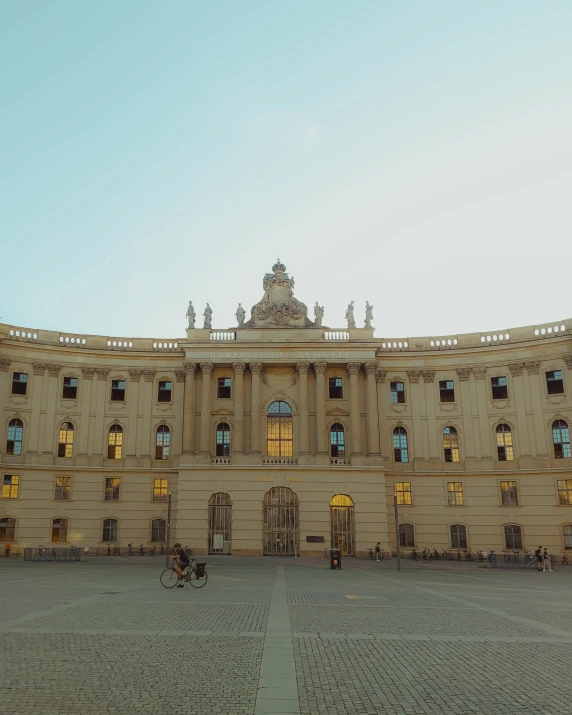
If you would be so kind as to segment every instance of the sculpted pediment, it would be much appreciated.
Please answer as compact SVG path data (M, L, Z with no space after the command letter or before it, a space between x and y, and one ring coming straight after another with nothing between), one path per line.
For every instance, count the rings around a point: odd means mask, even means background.
M233 415L233 411L223 407L216 410L212 410L211 414L213 415L224 416L228 416Z
M337 407L327 411L326 414L328 416L349 416L350 414L349 412L339 407Z

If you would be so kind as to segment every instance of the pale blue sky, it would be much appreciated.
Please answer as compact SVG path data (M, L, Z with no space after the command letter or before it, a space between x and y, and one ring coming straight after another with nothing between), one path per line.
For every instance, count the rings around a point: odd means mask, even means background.
M312 306L316 299L326 306L324 324L341 327L347 302L355 300L361 322L365 300L373 302L377 336L437 335L508 327L572 317L570 295L572 152L572 3L568 0L359 2L238 0L216 2L124 0L3 0L0 5L1 134L0 232L3 251L0 308L1 321L20 326L116 336L176 337L184 335L186 306L191 297L199 314L209 300L215 328L232 326L238 300L248 309L262 296L262 277L279 256L296 279L297 297Z

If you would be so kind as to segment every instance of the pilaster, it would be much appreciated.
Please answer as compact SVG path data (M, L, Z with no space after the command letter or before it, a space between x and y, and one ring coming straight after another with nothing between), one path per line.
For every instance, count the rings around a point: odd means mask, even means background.
M91 395L93 388L93 376L95 372L95 368L82 367L82 381L80 386L81 406L80 428L77 461L77 466L87 466L88 462L88 441L89 433L90 411Z
M309 418L308 395L308 371L310 367L310 363L306 362L299 362L295 365L299 375L299 426L300 424L299 454L306 456L309 454Z
M366 403L367 409L368 448L369 457L380 457L380 447L379 424L377 401L376 378L378 365L374 362L365 364L367 387Z
M61 368L60 365L47 364L48 374L48 387L47 410L45 421L45 427L42 453L48 455L53 455L54 449L54 437L55 417L57 393L58 379Z
M526 415L526 406L523 381L523 375L524 363L513 363L508 366L511 373L515 400L517 426L519 434L520 454L521 459L531 458L531 446L528 431Z
M125 456L127 466L136 466L136 464L130 464L130 462L135 462L137 453L136 447L137 443L138 419L138 407L140 383L140 379L142 374L142 370L130 369L128 373L130 382L129 387L129 427L126 437L126 449Z
M260 399L262 363L258 362L250 362L249 366L251 374L251 454L256 455L261 455L260 438L260 410L261 408Z
M325 375L327 367L327 363L323 362L318 362L313 365L316 378L316 424L317 446L317 453L321 458L329 457L328 444L327 440L326 409L326 398Z
M195 405L195 383L196 363L192 362L184 362L183 366L185 373L184 402L183 411L183 454L189 455L194 453L194 427Z
M244 362L233 363L234 381L234 445L232 445L232 453L238 455L244 455L244 411L245 407L244 402L245 398L244 389L244 374L246 366Z
M33 363L33 376L30 423L30 428L27 447L26 460L28 462L28 455L35 455L38 453L39 439L41 402L44 376L46 365L42 363Z
M352 447L352 457L362 455L361 436L361 416L359 396L359 376L361 369L361 363L355 362L346 364L346 369L350 377L350 399L351 423L352 433L351 437Z
M201 389L201 407L200 430L200 454L204 456L210 456L210 448L209 450L210 436L211 408L211 378L213 370L213 363L206 363L200 363L202 376Z
M435 374L436 370L423 370L422 374L424 382L427 412L427 421L429 449L429 458L433 460L441 461L442 455L437 427L436 418Z

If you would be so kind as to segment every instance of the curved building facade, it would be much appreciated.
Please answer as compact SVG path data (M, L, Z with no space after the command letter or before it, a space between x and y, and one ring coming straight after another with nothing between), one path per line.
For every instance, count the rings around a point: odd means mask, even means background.
M247 319L239 307L237 328L214 330L209 307L201 329L190 305L186 338L164 340L67 334L0 324L0 397L2 401L0 539L17 547L71 543L82 546L162 544L166 538L168 493L172 495L171 537L202 553L321 555L330 545L359 556L379 541L385 550L395 549L394 494L398 503L400 541L403 548L533 549L540 543L556 553L572 547L572 457L570 439L572 384L572 320L481 334L376 340L371 327L357 328L349 305L346 329L323 328L319 305L311 321L305 305L293 297L294 284L279 261L264 279L264 296Z

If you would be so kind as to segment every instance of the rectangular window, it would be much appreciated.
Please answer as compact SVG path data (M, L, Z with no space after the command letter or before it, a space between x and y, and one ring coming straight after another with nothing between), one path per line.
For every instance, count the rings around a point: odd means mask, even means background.
M460 506L464 505L463 491L463 487L461 482L448 482L447 486L448 506Z
M77 397L78 379L71 377L64 377L63 382L63 391L62 398L75 400Z
M572 479L568 480L558 480L558 485L559 505L572 505Z
M517 485L516 481L501 481L501 498L503 506L518 506L518 496Z
M546 372L547 391L549 395L556 394L564 394L564 388L562 376L562 372L559 370L553 371Z
M5 475L3 479L2 492L2 499L17 499L19 494L19 475Z
M70 500L71 496L71 477L56 477L55 488L55 500Z
M105 478L105 500L110 501L115 501L119 500L120 484L120 478Z
M411 482L396 482L397 505L412 505L412 499Z
M227 377L217 378L217 398L231 398L231 378Z
M329 399L343 399L343 378L329 378Z
M390 382L390 400L391 404L400 404L405 403L404 382Z
M111 399L113 401L124 401L125 399L126 382L123 380L112 380Z
M12 389L12 394L19 395L26 395L27 392L28 374L19 372L13 372Z
M492 397L494 400L501 399L508 399L508 394L507 377L491 377Z
M439 381L440 399L440 403L450 402L455 402L454 385L454 381L450 380L446 380L444 381Z
M153 501L167 501L168 497L168 479L162 478L158 478L153 480Z
M172 396L172 381L159 381L158 386L158 402L171 402Z

